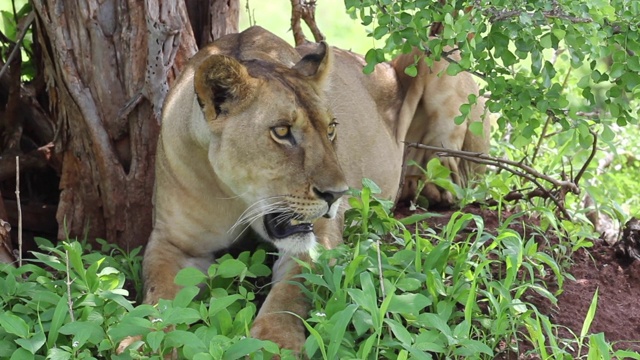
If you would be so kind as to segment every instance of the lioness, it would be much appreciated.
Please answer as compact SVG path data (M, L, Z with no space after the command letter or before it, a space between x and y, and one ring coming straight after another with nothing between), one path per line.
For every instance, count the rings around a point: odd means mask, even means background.
M274 284L251 329L253 337L272 340L283 347L300 351L305 339L304 325L293 313L305 318L309 307L298 286L287 281L300 272L292 256L308 260L310 251L318 243L329 249L342 241L342 216L341 197L350 186L358 187L363 177L373 179L383 190L382 197L395 196L399 184L405 134L416 122L417 132L427 133L441 125L408 116L400 117L405 92L391 64L379 64L371 76L362 74L363 58L352 53L328 47L325 43L304 46L297 51L278 37L259 27L253 27L243 32L227 36L205 48L192 58L169 93L163 109L162 128L157 151L154 205L154 226L144 257L143 268L145 303L155 303L161 298L173 298L179 289L173 280L179 270L190 265L205 271L214 260L214 253L229 248L238 240L252 233L276 246L281 254L273 269ZM465 134L456 132L456 140L463 142ZM421 123L435 128L422 128ZM457 104L467 101L465 96Z

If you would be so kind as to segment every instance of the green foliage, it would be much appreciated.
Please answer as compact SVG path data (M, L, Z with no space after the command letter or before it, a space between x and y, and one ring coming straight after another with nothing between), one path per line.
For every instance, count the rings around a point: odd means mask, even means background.
M20 30L19 25L24 26L25 19L32 10L31 4L26 0L12 0L10 1L5 1L0 4L0 31L4 37L7 41L0 40L0 57L4 65L7 61L11 50L14 44L21 39L18 38ZM33 37L31 29L28 29L22 41L17 45L22 48L18 56L22 56L21 74L25 80L32 79L35 75L35 65L32 56Z
M270 269L263 263L267 255L263 249L251 254L244 251L236 260L227 255L210 267L208 276L192 268L183 270L177 277L177 282L184 287L173 301L162 300L157 306L145 305L134 306L127 298L129 292L124 289L126 279L135 279L135 288L140 289L140 271L141 259L138 248L129 254L103 243L103 254L94 252L84 253L83 245L77 242L65 242L55 247L45 239L38 239L39 247L47 253L34 252L36 260L18 269L3 264L1 268L0 288L0 358L15 359L158 359L176 349L181 359L239 359L252 353L251 358L262 359L281 352L274 343L247 338L249 328L255 315L254 292L246 289L247 283L244 279L270 275ZM122 355L115 355L115 350L121 340L133 335L143 335L142 339ZM202 301L194 299L200 291L195 284L205 281L207 291ZM174 331L163 331L171 325Z
M344 0L347 10L358 15L364 25L372 27L371 37L386 41L383 47L369 50L366 57L368 65L364 71L372 71L374 64L385 60L387 53L401 52L408 53L412 46L430 50L427 64L445 57L450 61L447 73L452 75L462 71L469 71L481 78L490 97L488 107L493 112L500 113L499 124L504 127L508 124L516 127L516 133L526 142L549 116L563 129L578 129L583 137L588 137L588 128L595 123L603 124L602 133L605 138L610 138L612 124L637 123L638 107L637 96L640 92L640 66L637 55L640 51L640 37L637 20L640 16L640 6L637 2L624 0L608 2L597 0L583 2L461 1L441 3L422 0L389 1L357 0ZM442 33L436 38L429 38L429 26L435 22L443 23ZM578 85L579 91L569 94L566 90L568 81ZM599 114L595 119L585 119L580 113L595 111ZM451 49L460 49L460 59L456 61L451 58ZM603 58L608 58L611 64L608 69L602 67ZM603 99L598 100L601 89L605 89Z
M595 315L597 300L595 296L580 334L573 339L558 339L555 326L527 300L534 293L554 303L566 276L562 261L574 250L588 244L576 242L571 249L567 240L541 245L549 228L555 233L566 224L558 223L551 212L539 229L530 226L526 239L508 226L517 222L525 226L524 212L507 217L495 232L485 231L482 218L457 211L440 231L424 225L423 220L435 214L415 215L400 221L389 215L390 203L376 198L379 188L369 180L363 180L363 187L350 202L354 208L347 213L346 246L321 252L315 266L304 264L305 291L313 307L305 324L310 334L305 345L306 355L311 359L427 359L461 358L492 359L504 351L518 352L519 344L528 340L535 346L532 351L546 358L567 358L577 347L579 358L640 357L637 353L613 350L602 334L589 334L588 330ZM236 258L224 255L204 273L192 268L183 269L176 277L176 283L184 287L173 300L161 300L157 306L132 304L124 287L127 278L140 282L136 274L141 260L137 250L129 254L103 243L103 254L87 252L79 242L64 242L56 247L40 238L41 253L33 253L36 260L18 269L4 265L0 280L0 358L25 359L161 359L175 351L180 359L268 359L275 355L291 360L294 354L279 349L275 344L249 337L249 330L257 311L255 298L263 289L255 284L256 278L270 275L265 249L242 253ZM136 334L142 337L121 355L114 355L120 340ZM558 290L552 293L546 286L548 278L556 278Z
M640 34L637 21L640 16L639 2L625 0L611 1L592 0L580 2L570 1L539 2L507 1L448 1L443 4L434 1L416 0L399 1L345 0L345 8L371 30L369 35L385 44L367 52L365 72L372 72L374 64L390 59L388 54L407 53L415 46L427 51L427 65L443 58L450 62L446 74L453 75L465 70L474 75L483 86L481 92L487 99L487 108L496 116L499 129L493 138L499 139L492 149L498 156L525 163L554 179L573 178L589 158L596 135L598 147L613 155L618 168L597 169L598 162L610 155L600 151L588 166L580 184L595 201L598 210L623 223L633 214L638 214L638 185L632 179L638 168L636 138L638 116L640 112ZM479 187L498 201L510 190L532 189L532 185L503 172L497 177L490 177ZM584 217L582 198L568 193L566 206L571 216ZM442 23L442 32L436 37L429 37L430 27L434 22ZM463 190L455 192L464 204L474 200ZM415 66L411 66L404 71L415 76ZM468 107L465 103L460 109L463 116ZM458 50L459 58L454 58L453 50ZM542 205L543 201L536 199L535 204ZM625 155L627 160L620 160L619 155ZM616 183L616 187L601 185Z

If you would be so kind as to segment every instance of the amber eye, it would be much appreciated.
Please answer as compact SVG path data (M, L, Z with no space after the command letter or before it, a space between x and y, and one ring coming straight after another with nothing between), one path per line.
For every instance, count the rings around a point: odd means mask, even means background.
M271 128L271 133L278 139L284 140L288 138L290 135L290 126L276 126Z
M333 121L328 127L328 137L330 141L333 141L335 139L336 133L336 127L338 124L337 122Z

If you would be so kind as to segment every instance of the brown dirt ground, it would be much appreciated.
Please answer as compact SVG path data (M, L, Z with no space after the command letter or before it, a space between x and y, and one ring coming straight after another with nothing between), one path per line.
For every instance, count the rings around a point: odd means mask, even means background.
M596 289L598 289L599 298L596 314L589 331L590 334L603 332L606 338L616 350L622 349L640 352L640 261L631 259L623 254L614 247L599 239L594 239L593 247L587 250L581 249L571 255L572 264L568 271L576 280L566 279L556 305L538 296L529 297L529 301L537 307L540 312L548 316L553 324L560 325L559 338L574 339L579 335ZM483 209L478 206L468 206L462 211L479 215L484 219L485 227L489 232L497 227L498 221L495 211ZM429 219L432 227L438 228L446 224L453 211L435 211L444 217ZM520 356L506 356L511 359L535 359L540 358L535 354L527 353L527 346L520 347ZM406 207L400 206L396 211L397 218L407 216L410 212ZM510 227L522 234L525 230L519 221ZM551 290L557 289L554 279L550 278L548 284ZM526 223L537 223L536 219L528 218Z

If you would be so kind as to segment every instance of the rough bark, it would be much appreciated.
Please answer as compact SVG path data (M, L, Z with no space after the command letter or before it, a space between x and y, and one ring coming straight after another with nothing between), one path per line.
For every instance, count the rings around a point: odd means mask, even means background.
M93 239L100 236L127 249L146 243L151 227L151 203L155 152L162 104L170 83L196 49L184 2L172 0L44 0L32 2L38 18L36 39L41 46L48 93L58 134L55 140L55 155L62 160L59 206L57 212L60 239L68 236Z
M227 34L238 32L239 12L239 0L186 0L186 4L189 16L193 29L197 45L201 48L219 38Z

